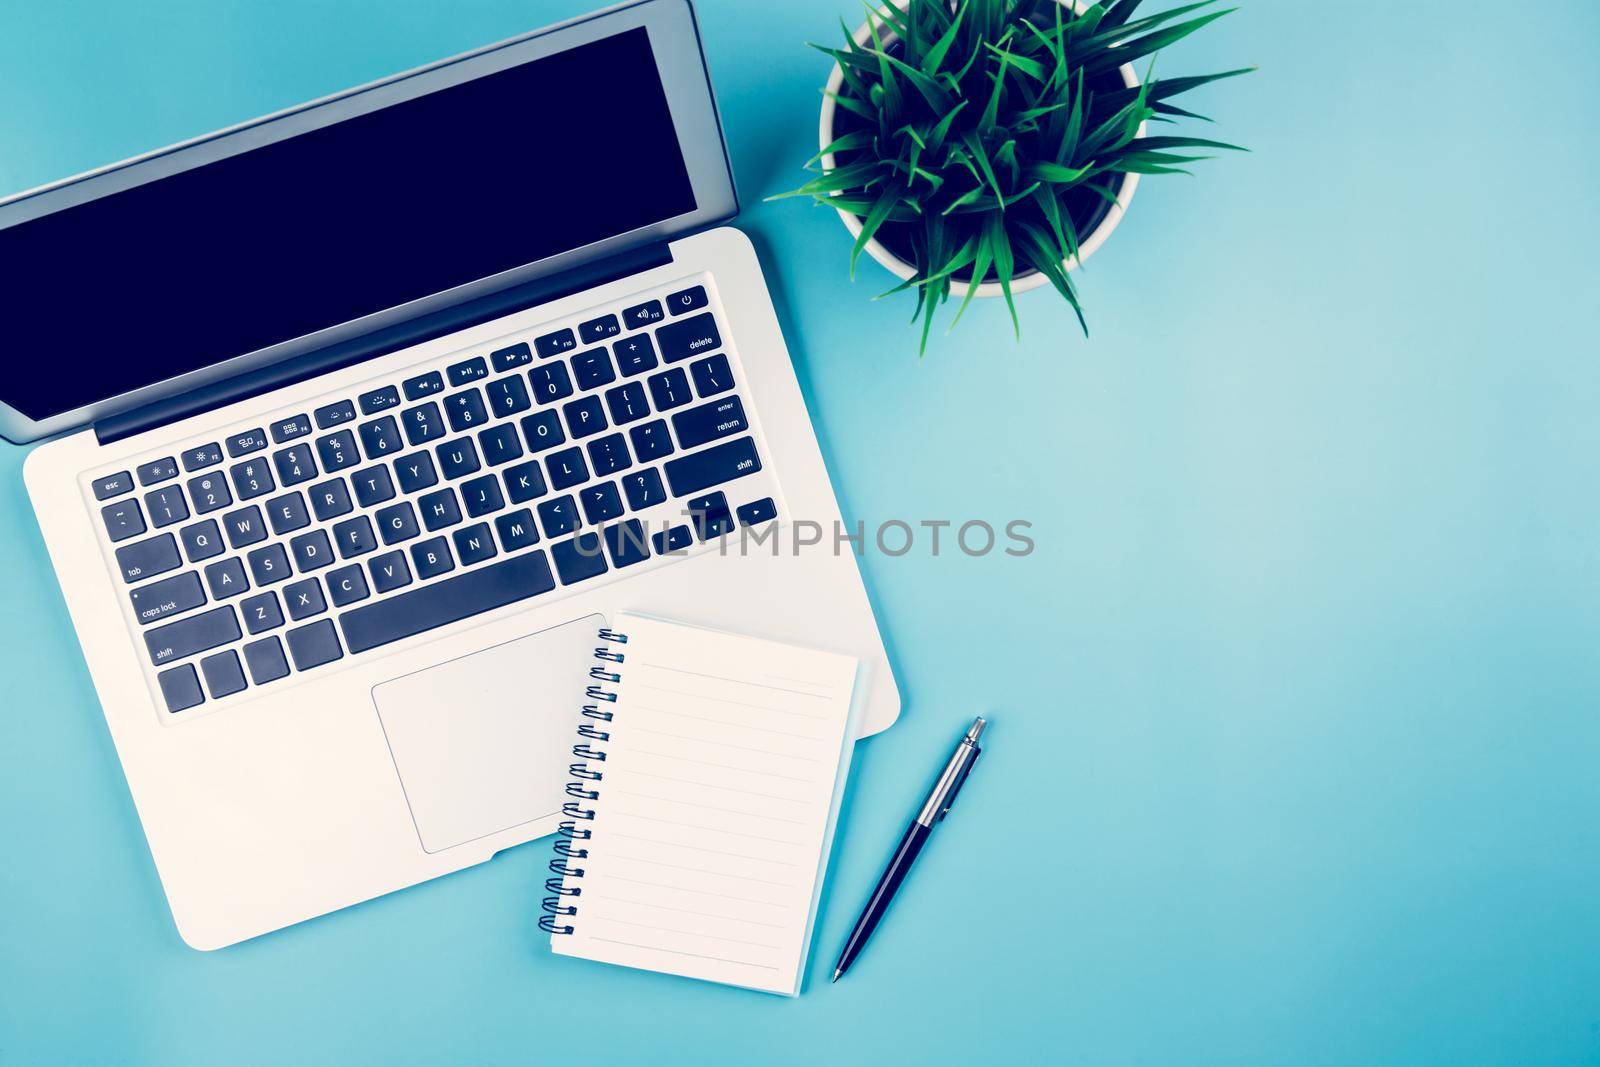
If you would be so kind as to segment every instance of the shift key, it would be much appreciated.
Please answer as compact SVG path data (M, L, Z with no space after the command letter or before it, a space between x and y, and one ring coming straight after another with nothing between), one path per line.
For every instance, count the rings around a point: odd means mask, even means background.
M761 464L751 437L746 436L664 463L664 469L674 496L683 496L699 492L705 489L761 470Z
M241 632L233 606L224 606L192 617L158 627L146 633L146 640L153 665L159 665L184 658L239 639Z

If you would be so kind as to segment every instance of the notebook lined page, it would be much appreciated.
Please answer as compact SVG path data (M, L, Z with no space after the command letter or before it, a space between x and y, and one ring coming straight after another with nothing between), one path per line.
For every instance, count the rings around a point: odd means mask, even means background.
M606 753L593 810L587 858L572 861L585 872L565 884L580 888L572 934L552 937L557 953L788 994L798 992L839 790L849 754L845 741L858 662L851 657L635 616L622 616L612 627L628 635L618 684L601 686L619 694L605 742L590 742Z

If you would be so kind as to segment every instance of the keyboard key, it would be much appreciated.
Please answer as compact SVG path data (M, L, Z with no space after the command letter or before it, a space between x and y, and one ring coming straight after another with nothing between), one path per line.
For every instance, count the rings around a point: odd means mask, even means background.
M313 511L318 521L326 521L350 512L353 506L348 488L343 478L334 478L309 487L308 491Z
M210 564L204 568L206 583L214 600L220 601L247 592L250 587L246 574L243 561L238 557L231 557Z
M736 509L736 514L740 526L755 526L776 518L776 510L775 503L771 497L768 497L743 505Z
M318 408L313 412L317 428L326 429L342 426L354 421L356 417L356 411L353 402L344 400Z
M489 372L487 362L481 357L476 357L459 363L454 364L447 368L447 375L451 386L459 386L486 378Z
M316 578L312 577L285 586L283 592L291 620L301 620L326 612L326 604L320 584Z
M505 501L501 492L499 479L494 475L490 474L464 482L460 488L461 498L468 517L476 517L497 511L504 507Z
M636 519L630 519L607 527L602 532L613 566L619 569L644 561L649 557L648 538L642 523Z
M188 481L188 488L197 514L203 514L229 506L234 502L226 482L220 473L199 476Z
M605 482L583 488L579 494L585 517L589 523L597 525L622 515L623 511L622 499L615 482Z
M283 625L284 620L277 594L269 590L249 597L240 602L240 609L243 615L246 629L252 636Z
M725 392L733 387L733 381L726 355L718 354L692 364L690 368L696 391L700 397L707 398Z
M605 573L608 569L599 535L593 532L589 532L551 546L551 556L563 585L570 585Z
M437 402L430 402L408 409L402 413L401 420L407 439L411 445L418 446L442 437L445 432L443 416Z
M244 659L253 683L259 686L283 678L289 674L289 669L280 641L275 635L243 646Z
M563 444L566 440L565 434L561 427L557 413L552 410L544 410L525 417L520 422L523 435L530 452L537 452Z
M274 498L266 503L265 507L272 530L275 534L284 535L309 525L310 520L303 495L297 491Z
M658 301L652 301L625 308L622 314L623 320L629 329L638 329L660 321L664 317L661 305Z
M200 705L204 699L197 674L192 665L185 664L163 672L158 675L158 682L169 712L175 713Z
M716 492L706 496L689 500L684 509L690 513L691 521L700 542L731 532L736 527L724 493Z
M279 420L272 424L271 433L274 442L280 444L309 435L312 429L310 420L305 414L295 416Z
M190 571L157 581L130 591L130 600L137 619L142 626L170 616L205 604L206 598L198 573Z
M576 502L571 495L563 495L542 503L537 506L538 515L546 537L555 538L575 531L580 525Z
M432 456L426 452L416 452L394 462L395 469L401 491L408 494L416 493L437 483L438 477Z
M621 328L615 315L606 315L580 323L579 328L579 336L584 343L589 344L614 336L621 332Z
M667 461L664 465L665 474L674 496L686 496L761 470L762 466L751 437L744 437L722 443L690 455Z
M327 574L328 595L335 607L342 607L368 598L370 594L364 571L359 564L342 567Z
M541 405L547 404L572 395L573 387L565 362L557 362L534 367L530 370L528 375L534 399Z
M291 568L287 552L283 545L274 543L255 550L248 553L246 558L254 584L258 587L263 587L285 580L291 576Z
M612 346L617 365L624 377L630 377L653 369L659 365L654 347L648 334L638 334L618 341Z
M259 507L254 504L228 513L221 518L221 524L226 534L230 548L239 549L261 542L267 535L266 523Z
M686 373L681 367L675 367L648 379L652 399L657 410L664 412L690 402L693 398Z
M358 429L364 453L369 460L381 460L397 454L402 450L401 436L395 418L391 415L361 425Z
M575 440L603 431L608 427L600 399L596 396L585 396L565 405L563 412L570 437Z
M507 423L480 432L478 438L484 461L491 466L496 466L519 458L524 454L521 439L514 425Z
M378 510L375 515L378 532L385 545L399 544L416 536L420 533L415 509L411 501L403 500L395 504Z
M350 519L334 524L332 528L332 536L341 558L350 559L377 550L377 539L368 516L358 515Z
M354 430L346 429L318 439L316 443L317 454L321 459L324 469L331 473L344 469L360 462L361 456L357 449Z
M741 401L736 395L680 412L672 417L673 427L680 446L686 449L697 447L710 441L748 431L749 427Z
M535 338L534 346L540 357L546 359L572 350L576 347L577 341L571 329L565 329Z
M505 559L500 562L346 612L339 618L346 644L354 654L518 602L555 588L545 553L534 551Z
M371 415L386 411L399 405L401 401L399 391L395 386L389 386L370 391L362 394L358 397L358 401L362 415Z
M539 498L547 493L547 488L540 465L535 459L505 469L501 475L505 483L507 495L512 502L519 503Z
M440 469L446 479L453 480L478 471L482 466L476 449L471 438L460 438L436 447Z
M697 285L681 291L669 294L665 301L667 308L672 315L676 316L707 306L707 295L703 286Z
M410 551L418 580L425 580L448 572L454 569L454 562L449 550L446 538L441 535L412 545Z
M236 641L242 636L234 609L230 606L224 605L209 611L157 627L144 634L152 664L157 666L194 655Z
M183 465L185 471L192 472L222 463L222 451L219 444L213 442L186 450L183 454Z
M176 484L155 489L145 495L145 502L150 514L152 524L157 528L165 527L189 518L189 508L181 487ZM142 532L142 528L133 532Z
M130 472L123 471L95 480L92 484L92 489L96 500L103 500L129 492L133 489L133 478Z
M436 491L419 497L417 502L424 524L430 532L453 525L461 521L461 514L455 491L448 486Z
M497 554L494 541L487 523L479 523L455 531L452 535L458 557L462 566L469 566L493 557Z
M176 540L169 533L117 548L115 554L124 582L131 583L176 569L181 563Z
M630 510L636 511L645 509L665 501L667 497L659 472L651 467L628 475L621 479Z
M372 579L372 585L376 592L381 594L409 585L412 578L405 551L395 550L373 557L367 561L367 567Z
M376 465L362 470L350 476L357 501L364 507L371 507L395 497L394 486L387 465Z
M513 368L531 363L533 358L531 349L527 343L519 343L491 352L491 361L496 372L503 372Z
M616 380L616 373L607 350L603 348L594 348L574 356L571 361L573 374L579 390L589 390Z
M514 552L539 542L539 533L532 512L525 508L496 517L495 525L502 546L506 552Z
M101 512L103 521L109 537L115 543L145 532L146 526L137 501L132 499L127 499L105 506ZM181 504L181 493L179 499Z
M604 396L614 424L620 426L647 416L650 412L643 384L636 380L607 391Z
M221 554L226 550L216 520L210 519L182 528L179 532L187 559L192 563L197 563Z
M648 423L632 427L629 432L635 455L639 462L647 462L671 454L674 449L665 421L659 419Z
M228 454L231 458L238 458L265 449L267 445L267 437L265 432L261 427L230 436L226 442Z
M475 387L447 396L444 402L445 415L452 431L458 433L467 432L489 421L482 391Z
M243 691L246 687L244 673L235 650L229 649L200 660L200 669L205 679L206 687L213 699L219 699Z
M590 441L587 447L594 475L600 477L626 469L631 463L623 435L616 433Z
M656 338L663 360L670 363L715 350L722 344L712 313L708 312L666 324L656 329Z
M340 659L343 655L335 628L331 620L322 620L313 624L288 631L286 635L290 654L296 670L303 671Z
M277 488L267 462L263 458L236 464L229 470L238 498L242 501L271 492Z
M577 447L571 447L551 454L546 461L548 467L550 484L558 491L589 481L589 474L582 450Z
M510 376L490 382L486 387L489 406L496 417L506 417L528 409L531 405L531 400L523 379L518 376Z
M681 553L693 544L693 534L688 525L675 525L669 529L655 532L651 537L652 544L657 555L664 555L670 552Z
M327 532L317 529L291 538L289 543L291 554L298 572L307 573L330 565L335 561Z
M443 377L439 372L435 371L404 380L403 385L405 396L408 401L413 401L442 392L445 387Z
M273 454L274 465L278 473L280 482L285 488L315 478L319 472L309 444L299 444L278 451ZM348 450L352 457L348 462L354 462L353 448Z
M136 468L140 485L146 486L174 478L178 475L178 467L177 462L174 458L168 457L149 462L141 465Z

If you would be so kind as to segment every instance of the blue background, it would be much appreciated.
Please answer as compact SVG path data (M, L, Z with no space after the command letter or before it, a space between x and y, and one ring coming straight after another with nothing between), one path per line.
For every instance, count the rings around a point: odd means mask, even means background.
M703 29L747 211L847 517L1032 520L1039 549L1029 558L912 555L863 561L908 701L900 724L859 750L805 995L795 1002L550 957L532 927L546 845L519 848L480 868L212 955L190 952L177 938L25 497L19 448L0 447L0 673L7 679L0 743L0 1063L561 1062L1600 1063L1600 528L1594 100L1600 93L1600 8L1577 0L1510 5L1257 2L1166 55L1159 69L1178 74L1257 62L1263 71L1202 94L1223 135L1256 151L1143 185L1128 220L1081 278L1094 336L1086 342L1053 296L1027 296L1020 344L997 306L982 305L919 361L907 301L868 302L889 277L870 263L850 285L838 220L796 201L760 202L801 179L827 63L801 42L835 39L851 4L702 2ZM481 0L162 0L3 4L0 16L0 190L15 191L565 17L585 4ZM830 987L832 957L921 790L967 716L982 708L996 721L984 763L856 972ZM116 342L65 334L53 360Z

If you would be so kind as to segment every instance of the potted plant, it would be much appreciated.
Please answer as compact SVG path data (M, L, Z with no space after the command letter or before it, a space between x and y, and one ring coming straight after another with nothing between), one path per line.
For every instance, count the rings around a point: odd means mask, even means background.
M1142 174L1185 173L1182 165L1203 158L1182 151L1237 147L1199 137L1150 135L1149 124L1202 118L1171 101L1183 92L1245 71L1140 81L1131 65L1229 12L1201 12L1212 0L1133 18L1141 0L892 0L874 10L840 50L817 46L836 61L823 98L817 176L792 193L835 208L855 239L850 259L851 275L863 250L903 280L890 293L916 288L924 352L936 309L952 296L963 298L952 326L974 297L1002 296L1019 332L1013 293L1050 284L1071 304L1085 333L1087 328L1071 274L1105 241L1124 215Z

